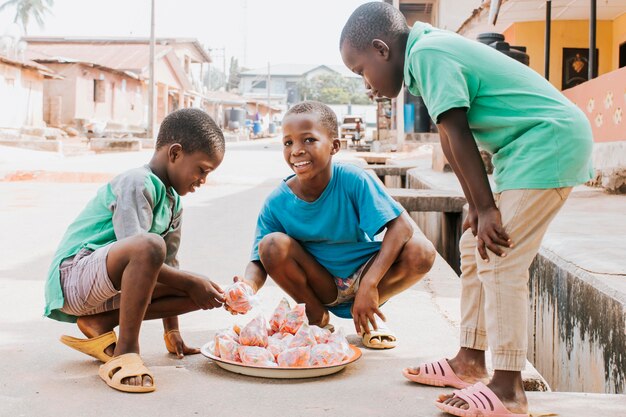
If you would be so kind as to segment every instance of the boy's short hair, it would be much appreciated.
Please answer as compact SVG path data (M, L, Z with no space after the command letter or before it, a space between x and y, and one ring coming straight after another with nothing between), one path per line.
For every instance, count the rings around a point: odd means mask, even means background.
M338 137L338 124L336 115L332 109L327 105L317 101L303 101L292 106L285 114L284 119L288 116L294 114L314 113L318 116L320 123L329 134L332 140Z
M223 154L225 151L225 142L223 134L221 130L210 116L202 110L195 108L184 108L175 111L166 116L162 122L159 131L156 144L156 149L172 144L179 143L182 147L183 152L190 153L201 151L210 156Z
M373 39L390 40L394 40L401 35L406 33L410 30L408 26L405 18L401 12L390 4L379 1L362 4L356 9L349 18L342 31L339 44L340 50L346 40L356 51L364 51L370 44Z

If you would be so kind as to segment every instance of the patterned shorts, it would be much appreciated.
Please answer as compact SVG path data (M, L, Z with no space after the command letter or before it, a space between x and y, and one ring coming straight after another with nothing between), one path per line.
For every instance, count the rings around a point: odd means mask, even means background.
M119 309L120 301L119 291L115 289L108 275L106 264L107 255L111 245L94 250L82 249L73 257L67 258L59 266L61 284L65 301L61 311L69 315L80 316L93 315L107 311Z
M359 288L362 276L378 254L376 253L366 262L351 276L347 278L343 278L335 277L335 281L337 285L338 291L337 299L331 303L324 305L327 307L333 307L347 302L353 300Z

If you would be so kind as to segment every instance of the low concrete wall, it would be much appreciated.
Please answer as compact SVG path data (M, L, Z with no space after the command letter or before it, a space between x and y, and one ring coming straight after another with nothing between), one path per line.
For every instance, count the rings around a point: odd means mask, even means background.
M0 145L11 146L21 148L43 151L60 152L62 148L61 142L57 140L42 140L4 139L0 139Z
M530 268L529 346L528 358L556 391L576 391L602 393L626 393L626 301L623 296L608 288L595 276L570 264L551 251L542 248ZM608 279L624 279L617 276Z
M94 138L90 140L89 145L90 150L97 152L114 152L118 151L122 152L135 151L140 151L142 146L141 140L137 139L121 139L99 138Z

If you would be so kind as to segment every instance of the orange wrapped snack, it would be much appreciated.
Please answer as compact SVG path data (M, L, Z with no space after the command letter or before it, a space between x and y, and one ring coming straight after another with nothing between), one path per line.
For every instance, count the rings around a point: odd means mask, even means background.
M342 360L345 360L352 356L353 352L344 334L343 329L339 329L338 331L329 336L327 344L333 346L343 353Z
M313 326L310 326L311 331L315 339L318 344L322 344L327 342L329 337L330 337L331 333L328 329L325 329L315 325L311 325Z
M300 327L297 332L293 338L290 342L288 347L291 348L297 347L312 346L316 345L317 343L310 326L304 322Z
M239 344L247 346L256 346L264 348L268 346L268 333L266 320L263 316L259 316L254 319L243 328L239 336Z
M308 347L297 347L288 349L284 351L278 355L277 360L278 366L283 367L305 367L309 366L310 357L311 353L311 348L307 346Z
M274 334L279 332L286 319L287 314L291 309L291 308L287 299L283 298L279 303L272 315L269 321L270 327L270 335Z
M264 348L255 346L240 346L238 350L239 355L242 363L247 365L266 366L277 366L275 361L274 356L270 351Z
M278 335L282 335L279 333L275 333L274 335L269 337L267 349L273 354L276 359L280 353L287 349L290 341L294 336L289 334L290 338L286 338L272 337Z
M320 344L316 345L311 348L310 361L310 366L326 366L338 364L342 361L344 356L344 352L340 348L338 344L334 343L335 344Z
M233 327L221 330L216 333L214 339L214 353L216 356L220 356L219 346L222 339L230 339L238 343L239 338L238 333L235 328L236 326L237 330L239 327L235 325Z
M287 312L285 322L280 326L280 331L284 333L290 333L295 335L298 330L303 323L308 323L305 310L305 304L296 304L291 310Z
M219 349L219 356L224 359L236 362L241 362L240 356L238 350L240 346L237 342L229 338L224 338L220 340Z
M256 297L253 290L249 285L242 281L238 281L224 290L225 295L224 296L226 305L234 312L242 314L246 314L256 303Z

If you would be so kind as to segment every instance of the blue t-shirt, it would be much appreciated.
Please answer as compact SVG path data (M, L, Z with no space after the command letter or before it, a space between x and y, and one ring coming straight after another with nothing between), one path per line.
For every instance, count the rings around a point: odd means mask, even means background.
M286 183L293 175L284 179L280 186L269 195L258 216L255 240L250 260L259 260L258 245L264 236L273 232L282 232L295 239L332 275L339 278L348 278L374 254L380 250L381 242L373 239L380 233L388 222L396 218L403 212L403 208L387 194L382 184L359 167L348 164L333 164L333 168L331 180L319 198L312 202L307 202L297 197Z

